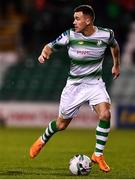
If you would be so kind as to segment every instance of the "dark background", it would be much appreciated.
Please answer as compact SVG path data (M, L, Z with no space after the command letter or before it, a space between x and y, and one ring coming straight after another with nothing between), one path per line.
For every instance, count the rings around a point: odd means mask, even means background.
M135 10L135 1L133 0L82 0L5 0L0 0L0 54L4 54L0 59L0 75L1 73L0 98L1 101L10 101L14 100L19 101L59 101L61 92L65 84L70 64L65 49L55 53L47 63L43 65L39 64L37 60L42 49L45 44L55 39L59 35L66 30L73 27L73 9L77 6L83 4L89 4L94 8L96 17L94 25L113 29L117 40L120 46L121 54L124 54L124 49L130 29L131 24L134 22ZM112 85L112 77L111 72L112 62L109 49L106 51L106 57L104 62L103 77L109 93ZM10 52L14 53L16 59L12 64Z

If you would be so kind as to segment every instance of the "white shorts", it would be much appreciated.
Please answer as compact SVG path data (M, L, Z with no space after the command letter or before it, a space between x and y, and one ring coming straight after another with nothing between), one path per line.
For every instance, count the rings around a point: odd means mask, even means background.
M70 84L72 85L67 84L64 88L61 95L59 110L59 116L65 118L63 119L67 119L75 117L78 113L80 106L85 103L88 102L90 107L91 107L94 105L96 105L103 102L106 102L110 104L111 102L110 98L106 90L104 82L100 82L97 84L83 84L85 83L77 84Z

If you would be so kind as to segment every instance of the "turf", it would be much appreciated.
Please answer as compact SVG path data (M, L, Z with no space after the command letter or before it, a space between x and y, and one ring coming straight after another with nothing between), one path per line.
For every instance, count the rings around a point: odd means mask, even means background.
M76 154L80 154L81 153L90 156L93 152L95 141L95 131L90 129L68 129L53 136L46 146L41 152L34 160L30 160L28 155L30 146L34 141L43 131L43 129L23 128L0 128L0 179L113 179L131 179L135 178L135 143L134 139L135 135L135 130L112 130L109 136L109 140L106 147L105 152L105 156L108 163L112 169L110 173L105 173L99 170L97 165L92 165L92 170L88 176L74 176L70 174L68 167L69 160Z

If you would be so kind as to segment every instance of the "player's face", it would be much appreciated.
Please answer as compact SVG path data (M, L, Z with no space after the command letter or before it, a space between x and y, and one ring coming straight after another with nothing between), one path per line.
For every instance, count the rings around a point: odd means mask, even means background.
M75 12L74 15L74 20L73 24L75 29L75 32L79 32L83 33L85 31L88 26L89 25L90 25L92 21L91 22L91 18L87 15L85 15L81 12Z

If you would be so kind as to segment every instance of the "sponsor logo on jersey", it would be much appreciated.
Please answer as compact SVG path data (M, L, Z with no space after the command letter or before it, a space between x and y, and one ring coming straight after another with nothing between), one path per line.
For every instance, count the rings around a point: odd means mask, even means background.
M85 43L83 41L79 41L79 42L77 43L81 45Z
M85 51L77 50L77 54L86 55L91 55L91 51Z

